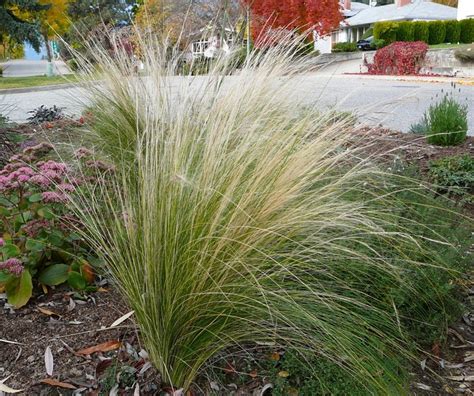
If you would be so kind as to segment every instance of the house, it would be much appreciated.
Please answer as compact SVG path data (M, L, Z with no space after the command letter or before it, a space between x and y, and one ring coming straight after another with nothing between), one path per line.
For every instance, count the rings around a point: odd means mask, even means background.
M443 5L427 0L395 0L393 4L378 6L376 1L371 1L370 5L353 2L350 0L343 0L341 6L344 17L339 29L323 37L318 37L315 33L315 49L323 53L330 53L333 45L340 42L356 42L361 39L364 33L377 22L384 21L421 21L444 20L452 20L458 18L458 12L456 8ZM470 3L474 3L474 0L460 0Z
M474 1L470 0L458 0L458 15L457 19L459 20L471 18L474 18Z
M221 53L228 54L231 52L233 46L237 39L238 34L234 28L230 27L223 27L213 24L209 24L191 35L191 42L188 49L190 60L200 58L213 58Z

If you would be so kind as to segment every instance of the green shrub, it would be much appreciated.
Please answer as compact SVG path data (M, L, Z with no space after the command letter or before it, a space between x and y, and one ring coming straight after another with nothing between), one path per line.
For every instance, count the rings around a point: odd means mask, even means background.
M446 33L445 42L455 44L460 42L461 30L461 25L458 21L454 20L449 20L444 22L446 30Z
M353 138L350 128L324 121L316 108L294 117L305 99L291 91L295 81L290 75L304 66L283 55L288 51L277 46L248 60L241 73L223 83L228 60L218 58L209 78L186 81L181 87L169 78L176 61L166 62L153 46L140 51L153 72L148 79L123 79L124 65L114 65L105 52L97 54L97 64L108 64L101 86L93 86L91 131L97 146L115 164L115 171L108 179L111 188L94 190L92 198L77 202L78 214L87 226L87 237L106 262L111 273L133 308L149 358L162 374L163 382L187 390L215 355L235 346L273 343L287 350L298 350L309 363L322 354L372 394L405 394L402 360L410 358L409 318L398 314L397 306L428 308L443 316L442 305L433 290L428 290L424 268L435 268L444 274L453 263L432 252L437 239L423 217L413 219L411 198L399 197L400 181L366 161L359 161L359 151L348 144ZM400 190L425 196L417 181ZM324 365L309 364L308 369L323 378Z
M428 23L429 29L429 37L428 44L433 45L435 45L440 44L445 42L446 34L446 26L444 22L442 21L431 21Z
M429 162L429 174L434 184L435 184L450 194L464 197L471 202L474 202L474 157L470 155L462 155L449 157Z
M352 42L341 42L343 43L338 43L333 46L332 51L337 53L338 52L353 52L358 51L357 44Z
M427 134L428 143L444 146L449 146L458 144L464 141L466 137L468 129L468 122L467 118L468 110L467 106L459 104L452 96L446 94L439 103L430 106L425 114L426 122L428 127Z
M377 22L374 26L374 38L377 40L384 40L387 46L397 40L397 33L399 24L395 22Z
M455 57L459 60L463 62L474 62L474 45L470 45L472 46L468 46L460 48L455 50Z
M414 41L422 41L426 43L430 42L429 41L429 23L425 21L415 21L417 22L413 22L414 28Z
M474 42L474 18L470 18L472 19L465 19L460 21L461 26L461 30L460 41L462 43L469 44Z
M378 40L374 40L374 43L375 49L380 49L386 46L387 46L387 44L385 40L381 39L376 39Z
M414 41L414 35L415 31L414 29L414 25L412 22L404 21L406 22L402 22L398 23L398 28L396 34L396 40L398 41L402 41L409 42Z

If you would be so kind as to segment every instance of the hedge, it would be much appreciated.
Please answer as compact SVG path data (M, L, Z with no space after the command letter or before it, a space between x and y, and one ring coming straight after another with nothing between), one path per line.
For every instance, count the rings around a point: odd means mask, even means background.
M416 21L418 22L413 22L414 30L414 41L422 41L427 43L429 39L429 23L425 21Z
M402 22L398 23L398 28L396 34L396 40L399 41L410 42L414 41L414 25L412 22L404 21L406 22Z
M445 23L446 33L445 42L455 44L453 43L458 43L460 42L461 30L461 24L457 21L451 20L443 22Z
M398 41L423 41L431 45L446 43L470 43L474 42L474 18L459 21L455 20L441 21L415 21L393 22L376 22L373 29L375 40L383 40L388 44Z
M433 45L441 44L445 42L446 34L446 26L444 22L442 21L433 21L429 23L429 39L428 44Z
M357 44L352 42L342 42L334 45L332 49L332 52L353 52L358 51Z
M390 44L396 41L397 37L397 31L399 28L399 23L393 22L379 22L375 24L373 29L374 33L374 38L377 40L384 40L386 44Z
M463 43L469 44L474 42L474 18L472 19L467 19L460 21L461 29L460 42Z

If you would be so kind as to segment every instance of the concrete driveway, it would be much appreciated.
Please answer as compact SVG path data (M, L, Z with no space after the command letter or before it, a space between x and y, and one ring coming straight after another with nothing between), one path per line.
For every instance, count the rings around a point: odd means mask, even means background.
M407 132L411 125L419 121L426 109L444 93L453 91L450 80L435 82L414 78L402 80L391 78L379 78L368 76L363 76L339 74L329 68L324 71L303 75L295 80L292 89L307 105L316 106L322 110L335 109L342 111L352 111L357 114L361 122L370 126L382 125L392 129ZM22 122L27 119L27 112L42 105L65 107L65 111L70 114L78 115L87 104L87 92L82 88L68 88L48 91L11 94L0 96L0 108L7 106L9 110L9 116L13 121ZM458 86L454 94L457 99L469 107L469 134L474 136L474 85ZM175 77L177 84L183 78Z
M3 75L5 77L17 77L38 76L45 75L47 70L47 66L48 62L45 60L10 60L0 65L4 68ZM53 61L53 66L55 74L59 74L59 75L71 73L69 69L66 64L62 61Z

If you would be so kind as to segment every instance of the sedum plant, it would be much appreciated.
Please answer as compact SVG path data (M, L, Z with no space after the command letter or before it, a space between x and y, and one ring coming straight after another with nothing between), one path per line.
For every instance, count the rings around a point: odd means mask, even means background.
M72 204L87 229L87 235L134 311L144 345L163 378L174 390L188 390L216 356L228 349L255 343L293 349L308 362L321 355L361 383L370 393L399 394L406 391L400 375L402 360L410 357L409 340L398 311L395 295L401 290L408 299L423 301L424 288L404 281L425 267L444 268L444 262L431 253L421 233L431 231L421 225L416 232L409 232L414 221L404 217L405 203L390 192L398 190L396 181L376 168L355 146L345 119L330 123L316 108L303 107L304 99L293 90L305 61L293 61L287 45L254 54L236 74L231 58L217 59L207 76L175 76L180 60L158 45L141 43L146 76L138 79L127 54L117 51L113 58L99 47L92 48L97 62L105 72L103 86L91 86L90 136L96 147L114 165L115 173L108 175L106 187L97 188ZM82 69L98 70L82 60Z
M78 231L81 225L79 221L68 209L66 203L82 181L73 177L70 167L64 163L48 159L47 155L54 148L48 143L42 143L25 148L22 153L14 155L0 173L0 290L6 292L10 304L17 308L24 306L30 300L35 285L42 286L43 290L47 288L65 283L77 290L85 290L89 288L88 284L94 279L94 273L89 261L94 258Z

